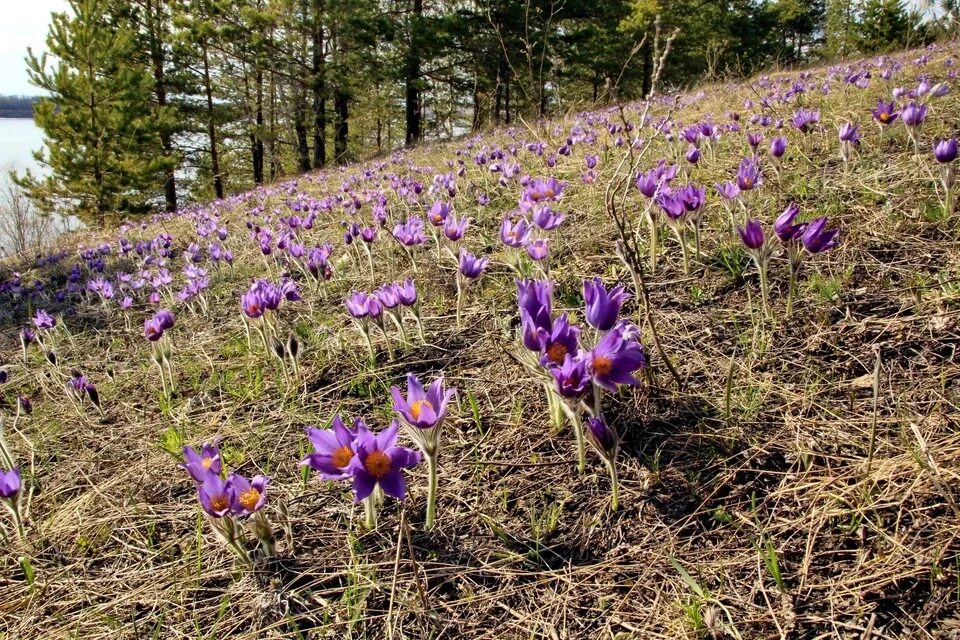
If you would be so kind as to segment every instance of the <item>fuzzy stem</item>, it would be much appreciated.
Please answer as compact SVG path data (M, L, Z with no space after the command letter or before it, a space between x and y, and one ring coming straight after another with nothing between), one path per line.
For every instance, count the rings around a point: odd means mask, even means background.
M375 528L377 523L377 517L376 508L374 504L374 495L372 492L364 501L365 516L364 525L366 529L371 530Z
M788 294L786 306L786 316L788 317L792 316L794 298L795 296L796 282L800 264L799 265L799 260L794 259L791 255L790 262L789 275Z
M701 253L700 230L700 223L698 220L693 227L694 231L695 253L695 257L698 262L702 261L701 260Z
M615 457L607 461L607 466L610 477L611 485L611 511L617 511L619 507L619 481L615 458Z
M435 451L432 455L426 456L428 471L428 483L427 506L425 526L426 530L432 530L435 524L436 510L437 487L438 483L437 462L438 455Z
M677 241L680 245L682 256L684 275L690 275L690 265L688 248L685 241L685 231L678 226L674 230Z
M760 284L762 300L765 315L768 319L772 319L768 296L767 265L760 260L757 265L760 277Z
M658 225L652 213L648 213L647 217L650 235L649 244L651 275L655 275L657 268L658 234Z
M577 445L578 461L578 471L582 476L585 472L586 464L586 445L582 421L578 412L575 408L569 406L566 402L561 400L560 403L568 417L573 425Z
M462 327L462 309L463 289L459 273L456 279L457 292L456 309L456 325L458 329Z

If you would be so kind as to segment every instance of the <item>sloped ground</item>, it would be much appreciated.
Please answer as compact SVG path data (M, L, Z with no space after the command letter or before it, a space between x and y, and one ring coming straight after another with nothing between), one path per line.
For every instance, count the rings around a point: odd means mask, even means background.
M648 124L628 132L611 126L640 123L643 104L607 110L415 151L262 189L182 215L78 240L85 248L111 242L105 274L138 271L143 258L118 255L119 237L134 242L172 234L174 288L183 284L184 253L199 223L218 215L236 266L210 270L209 311L177 302L173 340L177 393L166 402L141 324L154 311L141 291L127 320L117 306L74 294L60 305L53 298L77 259L74 251L54 266L21 269L23 281L46 283L33 299L1 293L7 434L30 488L26 544L7 542L0 558L0 628L10 638L698 638L960 638L958 364L957 220L941 215L931 143L960 130L959 92L933 99L917 159L899 122L881 137L869 111L895 87L916 88L919 74L946 81L951 46L735 86L720 86L651 105ZM572 434L551 427L541 386L516 362L516 291L497 226L523 193L517 176L498 187L490 153L516 144L524 175L556 177L569 185L559 208L569 215L551 241L550 275L557 283L556 307L577 312L584 277L632 283L612 248L617 234L604 209L604 193L638 129L635 165L646 171L662 157L684 164L685 145L670 144L652 128L664 116L681 126L709 120L725 127L740 110L739 132L726 130L691 172L692 182L709 187L703 258L686 277L673 238L664 238L659 272L647 275L654 322L683 383L676 385L643 331L653 367L645 385L608 399L606 415L621 432L621 510L609 511L609 479L595 454L584 476L577 475ZM423 531L426 478L422 464L407 475L412 494L403 506L388 499L377 530L364 532L347 486L305 477L297 464L308 448L304 426L326 424L335 412L385 427L391 416L389 389L409 372L444 375L461 392L443 437L438 527ZM786 267L781 255L772 266L773 321L761 312L755 271L740 250L712 184L733 178L752 130L790 138L780 181L769 168L748 212L768 225L794 199L807 219L826 214L842 230L840 247L806 260L794 314L785 319ZM279 322L302 340L301 381L287 384L276 360L248 345L238 301L254 277L276 277L289 257L277 250L265 259L244 225L248 220L276 229L295 201L321 203L314 229L298 231L304 245L333 242L336 277L319 290L301 277L304 301L283 305ZM244 573L216 543L198 508L194 488L171 452L218 437L231 470L272 476L267 511L278 524L279 557ZM431 203L434 174L454 172L464 160L452 206L472 219L465 245L492 258L491 268L467 294L462 329L454 322L456 264L427 245L415 271L386 231ZM345 295L413 276L423 302L426 345L415 338L391 360L378 339L376 367L368 364L365 343L342 306ZM68 402L57 373L34 347L22 362L17 334L38 307L67 312L56 350L64 369L77 368L98 386L104 413ZM371 224L371 198L387 195L390 223L372 247L377 278L343 245L341 219ZM838 158L837 127L849 119L859 124L863 142L847 170ZM817 130L804 136L788 123L799 105L822 112ZM403 201L390 182L400 175L424 184L419 204ZM639 228L644 198L631 188L626 212ZM33 397L35 412L12 421L18 392ZM749 119L760 113L787 120L782 133ZM764 95L782 95L797 81L805 92L761 106ZM585 156L599 155L596 178L584 183ZM549 168L544 160L570 137L576 143ZM862 89L843 80L860 69L872 76ZM543 158L524 148L533 140L545 143ZM343 211L354 195L363 204L357 213ZM640 320L636 300L625 309ZM30 556L31 580L20 557Z

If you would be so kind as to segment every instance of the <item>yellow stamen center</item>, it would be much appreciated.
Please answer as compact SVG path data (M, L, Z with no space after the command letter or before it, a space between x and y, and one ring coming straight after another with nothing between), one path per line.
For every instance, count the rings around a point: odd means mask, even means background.
M203 458L201 462L202 467L207 470L211 469L214 460L215 459L207 457L209 458Z
M419 420L424 405L430 409L434 409L433 405L429 401L425 400L415 401L411 406L411 414L415 420Z
M387 474L391 469L391 463L389 457L384 453L380 451L375 451L368 454L364 464L366 471L371 475L378 480Z
M353 457L353 450L348 446L342 446L334 451L331 457L331 460L334 466L338 468L343 468L347 466Z
M880 122L885 123L889 121L890 119L890 114L886 112L881 112L878 118Z
M226 510L229 506L229 502L228 498L224 495L214 496L210 501L211 509L214 511L222 511Z
M568 352L567 348L562 344L558 342L553 342L546 350L547 359L559 365L562 365Z
M613 363L611 359L605 356L598 356L593 359L592 363L595 373L602 375L606 375L610 373L613 367Z
M555 195L555 191L551 188L547 188L544 193L544 197L549 198L553 198Z
M259 501L261 496L260 492L255 487L251 487L239 495L238 502L245 510L253 510Z
M749 188L753 186L753 182L752 178L748 177L744 177L743 180L745 186Z

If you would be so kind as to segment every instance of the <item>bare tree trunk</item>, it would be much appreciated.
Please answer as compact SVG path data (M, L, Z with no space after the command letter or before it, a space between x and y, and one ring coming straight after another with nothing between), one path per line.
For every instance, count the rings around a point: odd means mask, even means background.
M324 71L325 67L324 36L322 18L324 7L324 0L313 0L312 63L312 82L313 102L312 106L314 118L313 129L313 166L319 168L326 165L326 146L325 142L326 118L326 104Z
M334 94L335 122L335 159L337 163L342 164L347 161L347 151L349 120L349 96L338 87Z
M146 15L150 49L158 111L162 112L166 106L167 100L164 53L161 41L160 28L160 18L159 13L163 9L158 5L154 11L154 0L146 0ZM164 186L165 204L166 211L177 211L177 198L175 173L173 168L166 174ZM163 127L160 133L161 148L166 156L173 156L172 136L167 128Z
M208 49L205 39L202 44L204 83L205 95L206 93L208 134L210 142L211 170L213 175L215 195L218 200L224 198L224 191L222 178L220 170L214 114L211 79L210 75Z
M422 126L422 106L420 86L421 60L419 55L421 22L423 10L422 0L413 0L413 16L411 22L410 42L408 46L405 75L406 87L406 102L405 106L406 124L406 145L410 146L418 143L423 139Z

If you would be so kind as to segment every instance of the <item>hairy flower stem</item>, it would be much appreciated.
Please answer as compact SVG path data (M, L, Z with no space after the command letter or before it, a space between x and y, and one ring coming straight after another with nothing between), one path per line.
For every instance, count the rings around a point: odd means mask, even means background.
M560 403L571 422L573 426L577 445L578 461L578 471L582 476L585 472L586 464L586 445L582 420L576 408L571 406L564 401L560 401Z
M436 451L431 455L426 456L428 470L428 482L427 505L425 525L426 530L432 530L435 524L436 510L436 504L438 480L437 466L438 460L438 455Z
M685 230L678 226L673 228L676 239L680 246L681 250L684 275L690 275L690 264L688 247L687 247Z
M757 263L760 279L760 284L762 300L762 304L765 315L768 319L772 319L772 315L769 303L768 294L767 266L764 262L760 261Z
M19 512L18 497L7 500L3 500L4 505L6 506L16 527L19 540L22 542L26 540L26 534L23 522Z
M653 215L652 211L648 210L647 217L650 235L649 244L650 265L651 269L651 275L655 275L657 270L657 256L659 239L658 234L658 225L656 220Z
M456 307L456 325L458 329L462 327L462 311L463 289L461 279L458 274L456 281L457 292Z
M611 511L617 511L619 507L619 482L617 469L615 459L605 460L609 474L611 483Z
M365 518L364 523L365 528L369 530L376 528L377 522L377 516L376 507L374 503L374 494L370 494L364 501Z

